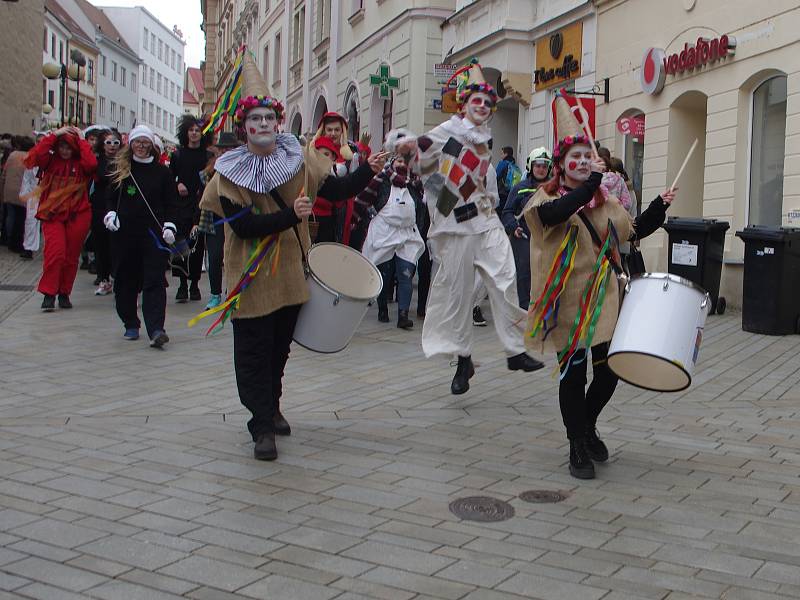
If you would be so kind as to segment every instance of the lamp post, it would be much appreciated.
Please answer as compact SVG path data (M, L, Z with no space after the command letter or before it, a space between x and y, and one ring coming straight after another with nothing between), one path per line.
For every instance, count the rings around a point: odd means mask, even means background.
M70 53L70 57L75 64L70 66L68 70L69 77L76 82L76 101L75 106L76 124L80 127L82 119L82 114L79 113L80 89L80 82L85 76L85 72L86 58L84 54L77 49L73 49Z
M66 124L65 108L68 96L67 78L77 82L76 111L77 118L77 104L79 97L79 91L80 81L85 75L86 58L79 50L73 49L70 53L70 57L75 64L68 66L63 64L45 63L42 68L42 73L46 78L51 80L60 79L61 93L61 127Z

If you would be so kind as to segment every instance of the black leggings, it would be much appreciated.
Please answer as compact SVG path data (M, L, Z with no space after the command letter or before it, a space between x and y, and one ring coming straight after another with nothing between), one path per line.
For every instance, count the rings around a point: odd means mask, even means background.
M587 432L594 429L599 415L612 396L618 382L618 377L608 368L607 359L609 345L607 342L591 347L591 355L593 370L593 379L586 392L587 374L587 352L583 349L578 350L573 357L565 375L563 368L559 389L559 402L563 420L569 439L577 439L585 436Z

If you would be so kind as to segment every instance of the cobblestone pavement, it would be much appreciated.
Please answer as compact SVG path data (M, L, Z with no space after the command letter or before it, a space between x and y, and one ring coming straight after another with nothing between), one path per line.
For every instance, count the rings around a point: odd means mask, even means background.
M684 393L661 395L622 385L599 426L613 453L594 481L579 482L566 474L567 448L549 369L530 375L508 372L492 327L476 330L478 371L469 394L457 397L448 394L452 368L444 361L423 359L417 326L411 333L380 324L370 312L350 347L338 355L316 355L295 347L286 376L284 406L294 434L279 441L280 460L270 464L254 461L232 375L230 329L212 339L185 325L200 305L168 305L168 331L172 340L165 351L151 350L145 341L125 342L110 299L92 296L91 276L81 271L72 310L41 315L38 295L27 294L0 326L0 598L196 599L345 600L501 599L586 600L722 598L729 600L774 600L800 597L800 357L800 337L766 337L743 333L737 314L710 318L694 386ZM497 524L461 521L447 510L452 499L485 494L512 503L517 515ZM568 499L556 504L528 504L518 494L539 489L564 491Z

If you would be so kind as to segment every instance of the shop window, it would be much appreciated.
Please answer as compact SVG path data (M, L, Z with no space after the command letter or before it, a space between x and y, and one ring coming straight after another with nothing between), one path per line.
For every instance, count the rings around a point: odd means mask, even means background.
M358 91L355 86L351 86L347 92L345 102L345 115L348 125L348 132L349 138L353 141L357 141L360 137L360 119L358 105Z
M782 222L783 183L787 97L787 76L775 76L763 82L753 91L752 104L752 125L750 155L749 224L769 226L780 226Z
M382 140L385 140L388 133L391 131L392 127L393 98L391 97L388 99L383 101L382 124Z

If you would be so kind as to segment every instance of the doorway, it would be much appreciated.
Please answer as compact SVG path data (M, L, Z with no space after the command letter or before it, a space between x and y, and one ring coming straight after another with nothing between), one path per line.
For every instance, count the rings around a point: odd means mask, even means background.
M698 144L677 185L680 189L670 211L671 216L692 217L698 218L703 216L704 181L707 113L707 95L697 91L691 91L683 94L674 101L669 110L667 177L666 185L671 185L695 139L699 140Z

